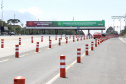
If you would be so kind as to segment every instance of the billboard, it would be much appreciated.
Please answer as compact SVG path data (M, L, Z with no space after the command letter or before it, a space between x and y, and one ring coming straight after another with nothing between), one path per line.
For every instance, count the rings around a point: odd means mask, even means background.
M105 27L105 21L27 21L26 24L27 27Z

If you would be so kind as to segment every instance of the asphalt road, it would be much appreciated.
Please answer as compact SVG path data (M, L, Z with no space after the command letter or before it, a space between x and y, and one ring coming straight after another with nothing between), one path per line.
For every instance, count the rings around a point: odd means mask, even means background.
M58 77L57 80L53 81L53 84L126 84L126 39L125 35L124 37L117 38L112 38L104 42L97 47L94 51L90 51L90 55L88 56L84 56L82 59L82 63L77 64L77 63L74 65L68 70L67 69L66 78L62 78ZM119 39L121 38L121 40Z
M53 46L50 50L47 45L46 47L41 48L39 53L34 53L36 52L32 51L33 50L25 52L24 56L19 57L21 58L16 58L9 56L6 57L7 59L11 59L10 61L0 62L0 84L13 84L13 81L14 77L18 76L22 76L25 77L26 81L26 84L44 84L48 82L51 79L57 74L59 73L60 65L60 55L64 54L65 56L66 54L66 65L70 65L72 62L76 60L77 54L77 47L82 48L82 53L84 53L85 49L85 44L91 44L91 41L94 41L94 39L89 39L91 40L87 40L72 42L67 43L69 44L64 43L63 42L61 46L56 45L58 44L57 43L52 45ZM4 57L1 57L0 59L3 59ZM31 54L26 54L29 53ZM25 51L25 48L24 49Z

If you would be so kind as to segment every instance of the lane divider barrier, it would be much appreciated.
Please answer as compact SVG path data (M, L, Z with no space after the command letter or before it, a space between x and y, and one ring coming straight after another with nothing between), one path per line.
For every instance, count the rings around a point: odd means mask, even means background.
M36 52L39 52L39 42L36 42Z
M66 68L65 59L65 55L60 55L60 77L61 77L65 78L66 76Z
M18 58L19 58L19 45L15 45L15 57Z
M22 76L18 76L14 78L14 83L12 84L25 84L25 78Z
M21 45L21 36L19 39L19 45Z
M97 47L97 39L95 39L95 47Z
M91 41L91 50L94 50L93 45L94 47L94 41Z
M57 35L55 35L55 40L57 40Z
M66 45L68 42L68 37L66 37Z
M33 36L31 36L31 43L33 43Z
M49 48L51 48L51 40L49 40Z
M1 48L4 48L4 39L1 39Z
M61 45L61 38L59 38L59 45Z
M75 42L75 38L73 34L73 42Z
M81 48L77 48L77 63L81 63Z
M85 44L85 55L88 55L88 44Z
M43 42L43 36L41 36L41 42Z

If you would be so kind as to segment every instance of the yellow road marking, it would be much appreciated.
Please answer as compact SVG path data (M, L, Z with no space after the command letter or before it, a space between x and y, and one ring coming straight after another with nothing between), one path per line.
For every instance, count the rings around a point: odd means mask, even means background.
M10 59L5 59L8 60L12 60Z

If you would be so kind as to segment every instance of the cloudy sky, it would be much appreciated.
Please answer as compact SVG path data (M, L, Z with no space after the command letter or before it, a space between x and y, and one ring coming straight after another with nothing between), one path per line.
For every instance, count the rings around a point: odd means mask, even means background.
M74 16L74 20L77 21L86 21L105 20L106 26L106 30L109 26L113 26L114 25L120 27L120 21L118 20L114 20L114 22L111 18L111 16L125 16L126 10L126 0L3 0L3 16L3 20L6 21L9 19L13 19L15 14L15 18L18 19L20 19L22 23L26 24L26 21L38 21L36 20L43 21L72 21ZM123 29L125 24L124 19L122 19L121 22L121 30L122 28ZM116 27L116 30L119 31L120 29ZM1 0L0 4L2 1L2 0ZM0 14L1 15L1 11ZM1 17L0 18L1 20Z

